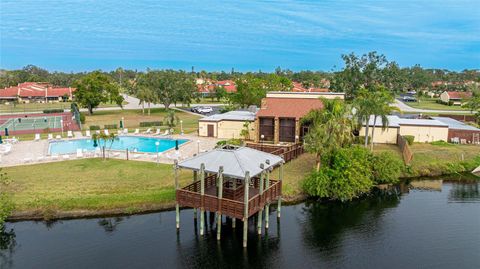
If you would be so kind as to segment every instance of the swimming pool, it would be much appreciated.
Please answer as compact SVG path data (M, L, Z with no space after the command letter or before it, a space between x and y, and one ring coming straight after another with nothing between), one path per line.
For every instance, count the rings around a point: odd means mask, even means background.
M175 139L148 137L136 136L119 136L117 140L113 142L111 149L114 150L124 150L128 149L131 151L135 151L149 153L154 153L157 151L155 143L159 141L158 151L161 152L171 149L175 147ZM95 150L93 139L79 139L75 140L50 142L48 150L49 154L69 154L76 153L77 149L88 150L90 151ZM180 145L188 141L187 139L177 139L179 145ZM110 145L109 141L106 147L108 149ZM103 142L98 143L102 144Z

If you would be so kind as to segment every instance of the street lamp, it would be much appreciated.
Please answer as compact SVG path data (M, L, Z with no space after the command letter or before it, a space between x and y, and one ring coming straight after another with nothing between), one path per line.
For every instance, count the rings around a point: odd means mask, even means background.
M60 119L61 130L62 136L64 135L63 124L63 119Z
M159 163L159 148L160 142L158 141L155 142L156 147L157 159L157 166Z
M260 141L261 145L261 151L263 151L263 141L265 136L262 134L261 133L260 139L261 137Z
M183 120L180 120L181 130L181 135L185 134L184 133L183 128Z
M299 136L297 134L295 137L295 144L297 144L299 140Z
M200 152L200 140L197 140L197 154L201 153Z

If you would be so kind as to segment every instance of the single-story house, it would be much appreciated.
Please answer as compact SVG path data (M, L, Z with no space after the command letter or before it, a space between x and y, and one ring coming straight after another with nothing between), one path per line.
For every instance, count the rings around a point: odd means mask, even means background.
M271 142L275 144L282 143L295 143L300 141L305 133L305 129L300 122L301 118L314 109L323 109L323 104L319 97L331 98L337 98L344 99L344 93L318 92L269 92L263 100L262 98L261 106L256 116L255 127L256 132L255 137L255 142Z
M0 89L0 101L16 101L29 103L34 101L41 102L55 101L72 100L75 88L58 87L54 87L47 83L35 82L27 82L23 83L20 83L16 86Z
M199 136L209 137L213 137L221 139L243 138L241 135L242 130L248 128L249 133L249 137L246 139L252 139L254 135L255 131L254 127L255 116L256 112L246 111L232 111L221 114L217 114L206 117L199 119Z
M461 105L468 99L472 97L472 93L470 92L466 92L448 91L444 91L440 96L441 101L444 103L449 104L451 101L453 105Z
M457 120L451 118L445 117L431 117L434 119L443 123L447 124L449 129L448 134L448 141L451 142L465 143L469 143L480 144L480 129Z
M438 141L448 141L448 136L449 130L448 125L440 121L433 119L413 119L401 118L397 116L391 115L387 116L388 120L387 128L382 131L382 121L379 116L375 125L375 134L373 142L383 144L397 144L397 135L406 136L413 136L415 142L424 143ZM373 127L373 115L369 122L369 134L371 138ZM365 135L365 123L359 132L360 137Z

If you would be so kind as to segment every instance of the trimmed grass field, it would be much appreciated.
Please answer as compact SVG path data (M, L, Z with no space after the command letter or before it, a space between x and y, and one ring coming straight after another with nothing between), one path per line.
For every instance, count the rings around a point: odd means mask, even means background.
M152 108L149 116L146 108L145 114L142 114L142 110L116 110L96 111L91 115L86 114L86 120L84 125L84 129L88 129L92 125L98 125L102 128L108 124L117 124L118 127L122 116L124 119L125 128L130 128L129 132L133 132L133 128L139 128L140 122L155 121L163 121L168 112L163 108ZM183 128L185 133L190 133L195 132L198 128L198 120L200 117L192 114L176 110L175 113L183 123ZM175 128L174 127L176 133L180 133L180 124L179 122ZM165 130L165 125L160 129Z
M0 113L20 113L27 112L25 113L42 111L46 109L70 109L71 105L71 102L54 102L50 103L27 103L15 104L11 103L7 105L5 104L0 104ZM116 107L116 104L108 103L103 103L98 107ZM128 104L125 101L124 104Z
M119 209L125 212L135 212L142 208L154 208L165 203L174 201L174 186L173 165L157 164L148 162L130 161L110 159L105 161L101 159L84 159L79 160L59 162L26 166L20 166L4 168L9 178L13 180L11 187L17 212L28 212L46 217L62 211L93 210L97 211ZM180 173L180 181L183 186L192 180L191 173L185 170Z
M444 104L440 104L435 101L439 99L437 98L422 98L421 97L420 102L405 102L406 105L416 108L421 109L442 110L463 111L469 112L467 111L470 111L466 108L459 106L449 106Z

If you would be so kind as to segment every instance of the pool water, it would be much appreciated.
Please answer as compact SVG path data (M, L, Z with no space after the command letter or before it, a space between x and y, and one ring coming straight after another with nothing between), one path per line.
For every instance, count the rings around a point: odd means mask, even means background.
M153 153L157 152L157 146L154 144L159 141L158 152L162 152L170 149L175 148L175 140L180 145L188 141L187 139L177 139L179 140L164 138L147 137L137 136L121 136L116 140L114 141L111 147L112 150L126 150L149 153ZM95 150L93 139L79 139L75 140L50 142L49 147L49 154L69 154L76 153L78 148L79 149L91 151ZM107 142L106 149L110 148L110 142ZM103 147L103 141L101 141L98 144Z

